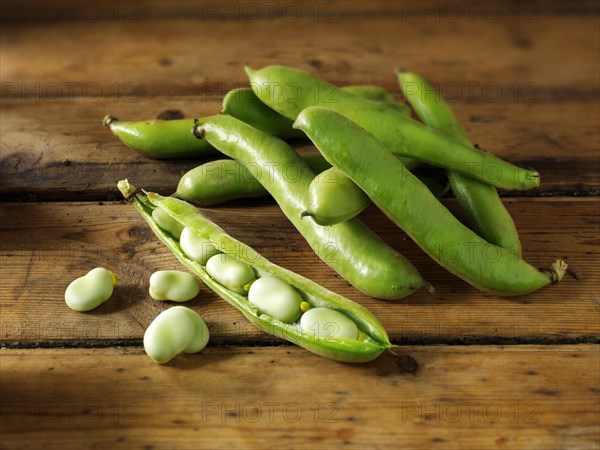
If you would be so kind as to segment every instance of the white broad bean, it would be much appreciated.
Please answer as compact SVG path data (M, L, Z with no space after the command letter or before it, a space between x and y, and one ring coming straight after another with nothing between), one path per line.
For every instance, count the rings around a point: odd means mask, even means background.
M83 276L71 282L65 292L65 300L68 307L74 310L82 312L91 310L99 306L109 299L113 291L113 287L118 283L118 278L114 273L99 267L93 269Z
M178 302L186 302L196 297L200 291L200 283L196 277L190 273L173 270L158 271L152 274L149 281L149 292L152 298L159 301L163 301L168 300Z
M179 240L184 227L178 221L174 219L167 213L158 207L152 211L152 216L153 220L157 223L160 228L170 233L174 237Z
M207 325L199 314L185 306L175 306L159 314L145 331L143 342L145 351L150 358L157 363L162 364L167 362L180 353L197 353L205 347L209 339L209 333Z
M234 258L233 256L226 254L219 254L210 258L206 264L206 270L211 277L226 288L239 294L246 295L249 289L248 285L257 278L252 268L247 264Z
M257 307L259 313L265 314L282 322L287 323L291 323L298 319L302 312L300 306L302 302L302 298L295 288L286 282L274 276L265 276L254 281L250 287L248 294L248 299L251 304Z
M300 322L301 329L307 333L318 339L323 340L339 338L356 339L358 335L358 328L354 321L342 313L332 309L321 307L310 309L302 315Z
M195 234L192 228L185 227L181 233L180 238L180 246L185 255L191 259L203 265L213 256L220 253L214 243Z

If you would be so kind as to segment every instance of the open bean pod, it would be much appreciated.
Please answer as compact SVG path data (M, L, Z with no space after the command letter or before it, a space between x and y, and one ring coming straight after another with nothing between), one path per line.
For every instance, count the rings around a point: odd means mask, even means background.
M134 188L124 179L117 184L124 196L133 199L133 204L160 240L169 247L178 259L222 298L243 313L246 318L263 331L291 342L319 355L343 362L366 362L374 359L391 347L386 331L375 317L363 307L346 298L332 292L310 280L272 263L248 246L228 235L224 230L201 214L195 207L181 200L171 197L163 197L154 193L136 193ZM334 314L323 314L321 310L317 311L302 323L302 317L290 317L290 323L279 320L260 310L260 306L253 305L247 296L227 288L208 272L206 266L189 258L182 249L177 238L160 227L153 218L152 212L158 208L185 227L191 229L198 236L209 241L225 255L250 266L258 278L274 277L290 286L301 298L301 313L322 307ZM330 333L324 336L322 331L327 329L326 325L341 329L342 333ZM347 338L353 327L347 321L354 323L357 330L355 338ZM323 317L328 323L318 322L318 316ZM349 320L336 322L336 316ZM309 322L310 330L306 327L306 322ZM253 289L250 282L248 288Z

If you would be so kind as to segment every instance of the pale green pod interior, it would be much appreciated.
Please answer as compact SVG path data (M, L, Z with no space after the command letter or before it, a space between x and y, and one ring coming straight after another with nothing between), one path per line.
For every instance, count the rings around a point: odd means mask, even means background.
M111 272L103 268L98 267L93 269L83 276L71 282L65 292L65 300L70 309L83 312L91 310L99 306L109 299L112 294L114 285L117 285L117 277Z
M173 270L158 271L152 274L149 281L149 292L152 298L159 301L169 300L179 302L189 301L197 296L200 290L200 284L197 278L192 274L185 272Z
M159 208L155 208L152 212L152 217L159 226L159 227L168 232L177 239L180 239L181 234L185 226L182 225L165 212Z
M354 321L353 321L341 312L327 308L321 307L310 309L302 315L300 322L302 330L322 340L342 338L351 339L357 339L358 333L358 329Z
M242 312L244 316L264 331L292 342L320 355L340 361L351 362L366 362L375 358L391 346L387 334L376 318L361 306L332 292L305 278L273 264L241 242L230 237L219 227L206 218L196 209L183 201L170 197L162 197L152 193L134 195L134 204L160 240L170 248L181 262L191 270L214 291L222 298ZM320 341L302 330L298 318L290 323L285 323L267 314L261 314L256 306L249 301L248 290L252 288L252 282L244 284L242 293L237 293L209 274L207 266L203 266L189 258L181 249L180 243L158 225L152 217L152 210L160 206L175 220L187 227L191 227L197 235L209 239L235 261L243 261L252 272L252 281L256 278L275 277L281 281L290 285L302 300L298 307L303 311L325 306L344 312L344 316L349 317L361 331L350 339L341 337L324 341ZM136 189L123 179L117 186L126 198L133 196ZM192 351L203 346L208 337L208 330L205 330L204 341L200 335L196 342L183 351ZM218 254L211 259L223 256Z
M203 265L205 265L210 258L215 255L221 253L214 244L209 240L195 234L192 228L186 226L181 233L180 240L180 246L184 253L191 259Z
M249 290L245 287L256 279L256 275L251 267L247 264L234 258L233 256L226 254L220 254L212 257L206 262L206 270L211 277L227 288L239 294L246 295Z
M302 313L300 306L303 300L301 296L291 285L276 277L272 276L264 276L253 282L248 293L248 299L251 304L257 307L259 313L268 315L285 323L290 323L296 321Z

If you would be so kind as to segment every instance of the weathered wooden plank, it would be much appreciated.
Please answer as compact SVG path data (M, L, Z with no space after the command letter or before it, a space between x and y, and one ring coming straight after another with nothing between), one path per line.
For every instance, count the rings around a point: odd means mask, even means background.
M142 180L146 188L169 194L173 192L181 175L201 162L197 160L171 161L150 160L121 144L100 122L108 112L124 120L149 119L168 109L180 109L189 117L215 114L220 111L220 98L197 96L162 97L121 99L101 98L89 102L82 98L54 102L8 101L3 104L0 125L0 171L3 181L0 185L0 196L5 199L52 200L94 199L101 200L117 196L116 181L125 177ZM474 141L495 154L520 166L536 168L542 174L542 185L539 189L518 195L545 195L598 193L600 189L600 162L597 155L600 132L596 124L600 122L600 111L595 104L570 101L556 105L544 102L530 104L505 102L473 104L462 102L453 103L457 114L469 131Z
M213 448L406 448L483 449L491 448L540 449L559 448L588 449L600 446L598 430L600 415L599 353L597 346L541 346L400 347L407 365L388 354L369 364L355 366L333 362L297 349L275 348L206 348L201 354L178 357L167 366L157 366L144 355L142 349L4 350L0 352L2 448L9 449L46 448L50 449Z
M321 262L276 206L264 203L206 210L207 214L234 236L253 247L268 258L366 306L378 317L396 342L528 342L542 339L579 340L598 335L600 322L598 286L600 279L598 240L598 199L511 199L506 203L520 231L526 258L537 266L548 265L555 257L561 257L583 274L583 280L576 281L567 276L560 284L521 298L502 299L484 295L436 265L375 208L368 209L361 217L386 241L403 252L436 288L436 293L419 292L398 302L379 301L360 294ZM154 270L182 267L166 248L156 240L147 226L129 204L68 203L30 204L5 203L0 206L0 260L2 277L0 301L3 342L31 343L48 341L101 343L114 340L141 339L146 326L166 305L152 300L147 293L148 278ZM205 316L215 338L227 343L263 341L282 342L257 330L238 312L204 288L198 298L188 304ZM64 290L70 281L96 266L111 268L120 275L121 281L112 299L93 312L83 314L69 310L64 303ZM446 201L451 208L455 202Z
M479 6L486 14L471 14L456 3L433 2L433 12L429 3L403 2L378 2L385 7L379 13L367 6L367 11L345 14L346 2L291 2L302 9L321 8L321 14L306 14L300 18L281 16L268 20L254 20L250 13L233 13L228 17L202 17L202 7L181 19L126 21L122 19L72 22L51 21L34 24L5 24L2 29L2 64L0 74L3 98L33 98L55 95L125 95L134 91L140 95L188 94L226 90L246 80L241 65L245 62L257 67L275 63L284 63L307 69L340 84L374 83L397 90L392 71L399 66L419 71L436 82L457 84L463 93L475 87L480 101L502 89L504 101L514 101L511 89L516 85L526 98L538 87L542 98L559 103L566 97L575 96L583 100L597 98L599 34L596 14L568 15L543 14L543 2L524 2L522 14L496 13L497 2ZM396 12L388 12L388 3L400 3ZM270 2L249 2L260 8ZM239 7L244 3L228 2Z
M529 21L540 15L575 15L598 14L598 4L593 0L580 0L576 3L566 4L559 0L552 0L521 2L517 0L506 0L492 4L467 0L438 0L433 4L424 0L416 0L409 2L390 2L386 0L346 0L342 2L303 0L291 2L258 2L254 0L240 0L232 4L224 0L207 3L199 0L193 0L166 2L159 0L132 1L124 3L118 0L106 0L98 4L73 3L68 0L58 0L50 4L42 0L29 0L25 2L4 2L0 19L4 22L85 22L116 21L124 23L134 23L140 20L174 18L195 18L205 21L268 21L278 19L286 19L324 17L330 20L340 17L357 16L365 16L370 17L380 15L400 17L423 16L439 16L455 20L478 15L490 20L500 15Z

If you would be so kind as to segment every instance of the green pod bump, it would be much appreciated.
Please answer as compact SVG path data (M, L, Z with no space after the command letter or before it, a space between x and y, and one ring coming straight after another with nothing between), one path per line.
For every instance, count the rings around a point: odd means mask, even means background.
M160 227L171 234L177 239L180 239L181 234L184 228L181 224L174 220L166 213L159 208L152 210L153 218Z
M182 251L191 259L203 265L212 257L220 252L211 241L195 234L192 228L185 227L181 233L179 240Z
M227 114L245 122L256 128L284 139L306 139L305 135L300 130L296 130L292 128L293 121L281 115L270 108L259 99L250 88L238 88L228 92L224 98L223 103L222 114Z
M506 249L488 243L457 220L414 175L409 172L377 139L360 127L335 111L320 107L311 107L301 112L295 125L306 133L328 161L356 183L387 216L402 229L431 257L448 270L474 286L486 292L502 296L512 296L530 293L561 279L566 269L564 261L556 261L550 269L538 270ZM369 154L361 153L361 148L369 148Z
M520 256L522 251L519 236L513 220L509 213L504 206L495 188L463 175L459 172L450 170L447 175L452 190L467 218L468 223L478 234L489 242L509 250ZM419 118L428 126L446 134L450 137L468 146L474 146L467 133L461 125L449 106L440 94L434 95L436 91L426 80L413 73L398 73L398 78L402 91Z
M517 167L489 153L455 141L439 131L431 129L405 115L381 103L359 98L341 90L334 85L300 70L282 66L269 66L260 70L246 69L253 89L258 97L271 108L294 121L303 109L313 106L321 106L334 110L357 124L373 135L392 152L406 159L401 159L409 168L415 165L414 160L457 171L483 182L504 189L524 190L537 187L540 181L538 172ZM288 95L286 88L291 85L295 86L295 91L299 94L292 96ZM360 153L368 153L365 148L357 149Z
M149 282L149 294L154 300L161 301L165 301L186 302L196 297L200 291L200 284L196 277L189 273L175 270L163 270L152 273Z
M65 292L65 301L68 307L74 310L82 312L89 311L101 305L111 297L113 291L113 287L117 284L118 278L114 273L100 267L91 270L85 275L71 282L68 286Z
M197 134L204 138L226 155L235 159L249 169L253 169L256 178L269 192L277 202L286 216L307 241L319 257L352 285L364 293L373 297L391 300L403 298L420 288L428 286L413 265L397 251L388 246L374 233L356 218L335 225L324 227L302 216L307 206L307 192L315 174L289 145L277 138L255 129L231 116L220 115L200 120L195 130Z
M119 188L126 198L131 198L135 207L159 239L170 248L176 257L218 295L240 311L251 322L263 331L291 342L319 355L339 361L359 363L370 361L391 348L388 336L381 324L372 314L363 307L352 301L330 291L308 279L274 264L241 242L234 239L218 226L209 220L190 204L172 197L165 197L152 193L139 193L124 179L118 183ZM152 210L158 207L162 208L174 219L186 227L191 227L195 233L210 240L226 254L249 265L259 278L274 277L289 285L303 299L299 306L302 312L309 311L315 308L326 308L340 312L354 323L360 332L354 338L336 337L325 340L302 330L299 320L288 323L270 316L251 303L247 297L229 289L210 276L205 267L187 257L181 249L177 240L158 226L152 217ZM166 354L165 358L174 354L176 350L169 350ZM298 301L293 294L291 300ZM283 290L284 295L291 294Z
M356 216L366 208L370 203L370 199L359 187L340 172L336 168L332 167L314 178L310 184L308 191L308 207L306 211L303 215L310 216L317 223L321 225L331 225L348 220Z
M181 306L175 306L160 313L145 331L143 341L145 353L156 363L163 364L169 361L180 353L197 353L205 347L209 339L209 333L207 325L199 314L189 308Z

